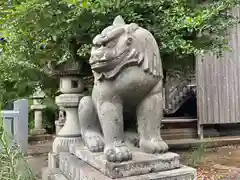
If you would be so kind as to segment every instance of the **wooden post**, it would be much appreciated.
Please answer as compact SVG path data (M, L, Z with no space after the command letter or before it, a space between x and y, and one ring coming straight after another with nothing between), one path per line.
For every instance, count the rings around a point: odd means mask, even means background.
M197 125L198 137L201 141L203 138L203 125L200 125L199 121L198 120Z

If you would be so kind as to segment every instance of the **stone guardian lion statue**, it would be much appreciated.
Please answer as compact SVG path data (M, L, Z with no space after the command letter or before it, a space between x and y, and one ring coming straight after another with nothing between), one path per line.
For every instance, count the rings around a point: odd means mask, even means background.
M127 161L132 159L132 155L131 150L124 144L124 122L127 123L123 109L134 108L133 112L137 119L139 138L140 138L139 145L142 150L147 153L162 153L168 151L168 145L162 139L160 133L161 121L163 117L163 107L162 88L163 73L161 60L158 46L154 37L150 32L134 23L126 24L121 16L117 16L112 25L106 28L98 35L93 40L93 45L89 62L91 66L94 76L94 85L91 97L86 97L82 98L79 104L79 118L82 131L83 140L88 149L93 152L104 152L108 161L115 162Z

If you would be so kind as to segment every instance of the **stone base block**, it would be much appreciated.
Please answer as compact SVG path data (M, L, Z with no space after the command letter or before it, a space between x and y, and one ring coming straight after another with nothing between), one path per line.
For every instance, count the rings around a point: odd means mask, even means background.
M68 180L62 173L60 170L61 169L56 168L52 169L53 168L44 168L42 172L42 180Z
M56 136L56 138L54 139L52 147L53 147L53 151L54 153L63 152L69 152L69 147L73 144L78 144L82 143L82 139L80 135L79 136L73 137L66 137Z
M31 132L32 135L42 135L46 133L46 130L44 129L33 129Z
M52 169L55 169L59 167L59 154L53 152L49 152L48 155L48 167Z
M105 157L104 153L93 153L86 148L85 148L80 145L74 145L70 147L70 152L88 164L95 168L101 172L105 175L111 178L119 178L139 175L151 173L155 172L164 171L180 168L180 155L170 152L162 154L148 154L140 151L140 149L134 149L133 151L132 160L119 163L108 162Z
M60 168L58 169L50 169L44 170L43 175L43 180L111 180L114 178L110 178L106 176L101 172L97 170L78 158L74 155L67 153L60 153ZM197 180L197 174L195 169L189 167L183 166L181 166L177 169L169 170L160 172L144 174L142 175L119 178L114 179L116 180Z

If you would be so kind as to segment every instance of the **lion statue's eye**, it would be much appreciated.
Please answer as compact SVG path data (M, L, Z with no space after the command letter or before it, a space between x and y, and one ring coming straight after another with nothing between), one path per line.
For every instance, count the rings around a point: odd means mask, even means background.
M127 40L127 45L131 45L133 40L130 36Z

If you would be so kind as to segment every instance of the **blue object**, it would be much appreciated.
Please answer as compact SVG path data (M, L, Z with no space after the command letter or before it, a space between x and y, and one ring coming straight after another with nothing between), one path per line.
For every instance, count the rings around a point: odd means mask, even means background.
M3 38L0 38L0 43L3 44L7 42L5 38L1 37Z

